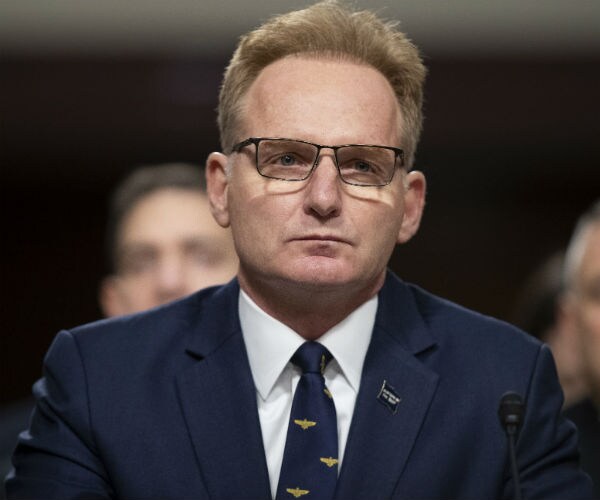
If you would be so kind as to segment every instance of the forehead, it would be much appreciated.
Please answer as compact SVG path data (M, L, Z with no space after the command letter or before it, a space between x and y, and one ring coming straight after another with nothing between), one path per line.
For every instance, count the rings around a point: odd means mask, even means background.
M307 56L289 56L273 63L264 68L250 87L244 99L244 114L242 122L246 136L283 137L303 139L331 145L343 143L370 143L390 145L398 145L400 139L401 113L391 85L381 73L372 67L354 62L335 59L311 58Z
M209 231L216 225L209 211L207 198L201 191L176 188L166 188L149 193L138 200L123 218L119 233L119 240L123 244L133 241L150 240L164 240L179 234Z

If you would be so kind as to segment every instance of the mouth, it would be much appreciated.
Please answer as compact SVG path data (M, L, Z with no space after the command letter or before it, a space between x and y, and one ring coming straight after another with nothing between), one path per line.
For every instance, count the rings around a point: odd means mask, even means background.
M329 242L337 243L341 243L350 244L350 242L345 238L340 237L335 235L329 235L311 234L309 235L305 235L297 237L290 239L293 241L301 241L314 242L331 243Z

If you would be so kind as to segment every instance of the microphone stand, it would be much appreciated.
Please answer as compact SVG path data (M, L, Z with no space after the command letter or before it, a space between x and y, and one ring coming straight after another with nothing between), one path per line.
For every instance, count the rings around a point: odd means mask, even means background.
M520 395L514 392L507 392L501 397L498 413L501 425L503 426L507 436L510 462L512 475L515 487L515 500L522 500L522 497L519 474L516 457L515 442L519 427L521 424L523 415L525 410L525 406Z

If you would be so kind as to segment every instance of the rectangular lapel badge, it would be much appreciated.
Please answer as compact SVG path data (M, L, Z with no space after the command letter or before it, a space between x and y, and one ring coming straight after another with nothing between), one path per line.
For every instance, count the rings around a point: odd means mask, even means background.
M382 404L387 407L392 414L396 414L398 409L398 405L401 399L395 391L393 387L388 384L386 380L384 380L381 388L377 397L378 401Z

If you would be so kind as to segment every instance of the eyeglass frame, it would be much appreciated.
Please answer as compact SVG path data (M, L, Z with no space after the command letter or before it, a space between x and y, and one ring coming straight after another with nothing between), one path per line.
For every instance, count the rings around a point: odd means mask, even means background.
M265 137L250 137L242 141L233 145L231 149L231 153L238 153L245 147L251 144L255 144L255 167L257 171L262 177L276 180L280 180L288 182L301 182L307 180L312 174L316 168L320 157L320 153L322 149L329 149L333 150L335 163L339 178L346 184L359 187L382 187L388 185L392 182L397 168L401 168L405 167L404 160L404 149L389 146L366 144L346 144L334 146L325 145L321 145L308 141L296 139ZM278 141L288 141L301 143L313 146L317 148L316 156L312 166L307 175L301 179L285 179L269 176L262 173L259 168L258 161L258 151L260 142L265 140ZM347 147L365 147L387 149L394 152L394 167L389 180L383 184L358 184L346 181L342 176L338 162L337 151L341 148ZM400 159L400 165L397 164L397 159Z

